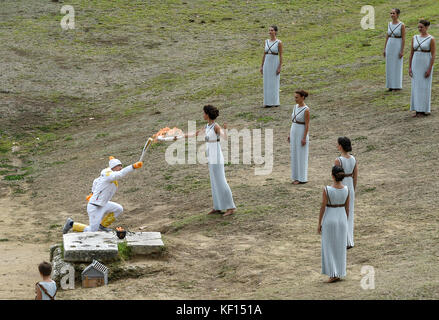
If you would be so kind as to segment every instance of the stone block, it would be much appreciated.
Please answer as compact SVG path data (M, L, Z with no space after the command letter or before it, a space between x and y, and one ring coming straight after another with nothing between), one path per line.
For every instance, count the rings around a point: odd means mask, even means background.
M118 259L118 248L115 234L108 232L87 232L85 233L69 233L63 235L64 255L64 260L70 262L91 262L94 260L105 261L103 262L113 261Z
M118 239L118 242L126 241L128 247L130 248L133 255L146 255L154 253L160 253L164 248L164 244L162 240L160 232L128 232L126 238L122 240Z

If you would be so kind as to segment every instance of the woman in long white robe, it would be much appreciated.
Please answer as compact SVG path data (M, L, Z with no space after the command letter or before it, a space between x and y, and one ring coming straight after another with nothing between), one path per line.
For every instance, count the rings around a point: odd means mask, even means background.
M348 187L350 196L350 201L348 223L347 245L347 249L353 248L354 244L354 215L355 193L356 188L358 179L358 168L357 161L353 155L349 154L352 150L351 142L349 138L345 137L339 137L337 143L337 147L341 154L342 155L335 160L335 165L343 168L345 173L345 177L342 181L342 184Z
M415 35L412 40L409 73L412 79L411 82L412 86L411 91L411 102L410 111L416 111L413 117L425 116L431 112L431 93L432 85L433 67L435 59L435 53L436 49L435 40L432 36L428 34L428 28L431 23L425 20L421 20L418 25L418 29L421 35Z
M263 76L264 107L278 107L280 104L279 94L280 90L280 75L282 63L283 46L281 41L276 36L278 30L276 26L271 26L269 29L270 38L265 41L264 55L263 56L260 71Z
M337 281L346 276L346 255L347 219L349 215L349 191L347 187L342 184L344 173L342 167L334 166L332 170L332 176L333 182L332 186L326 186L323 192L318 227L318 232L321 236L322 273L329 276L329 283Z
M206 154L208 163L211 185L211 189L213 201L213 209L207 214L220 213L224 210L227 210L222 216L228 216L234 214L236 210L236 207L233 200L233 196L230 187L227 182L225 175L224 163L224 159L220 143L220 137L222 136L227 139L227 135L215 121L219 114L219 112L217 108L207 104L203 109L204 112L203 117L208 123L204 128L197 130L195 134L185 134L185 138L192 136L197 136L203 133L205 134L206 148ZM224 129L227 129L227 125L223 124Z
M291 176L292 182L294 185L305 183L308 181L307 171L308 172L309 137L309 131L310 113L309 108L304 102L308 94L305 90L300 90L295 93L296 104L292 113L292 123L288 140L290 144L291 170Z
M384 51L384 55L386 59L386 87L389 91L402 89L403 71L403 62L405 38L405 26L403 22L399 21L400 10L395 8L391 10L390 14L393 22L389 22L387 31Z

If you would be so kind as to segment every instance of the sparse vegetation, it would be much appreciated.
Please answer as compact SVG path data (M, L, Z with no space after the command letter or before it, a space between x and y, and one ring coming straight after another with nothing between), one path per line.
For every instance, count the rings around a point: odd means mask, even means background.
M119 257L123 260L125 261L130 259L132 255L131 248L127 245L126 241L123 241L118 243L118 247Z
M60 28L60 4L47 1L7 1L2 2L2 20L0 24L0 56L9 67L2 71L4 89L0 87L0 167L4 173L0 183L1 209L9 213L0 227L9 247L29 248L29 252L36 255L35 243L47 246L44 237L64 222L67 211L77 221L86 222L84 197L89 193L93 181L108 164L108 155L118 156L125 166L138 160L146 137L151 136L161 128L176 126L188 132L187 120L197 121L197 130L203 125L202 106L210 102L220 108L218 123L228 122L228 129L270 128L274 130L274 168L268 177L255 176L253 165L226 165L226 177L231 187L238 210L234 216L206 215L212 206L208 167L201 164L170 165L163 159L168 143L154 143L145 157L144 167L120 181L116 199L126 210L118 220L131 231L146 225L148 231L166 229L167 255L158 259L135 262L148 277L134 277L116 283L117 290L105 289L65 291L59 293L59 299L163 299L321 299L437 299L437 235L435 191L439 186L435 171L439 151L433 142L438 140L436 107L439 103L437 76L433 75L433 115L422 120L409 118L410 80L407 74L409 46L404 50L404 90L398 93L385 91L385 67L382 51L390 6L388 2L372 0L368 3L375 7L376 30L361 30L360 1L340 0L329 5L324 1L187 1L131 0L69 1L79 16L76 30L65 31ZM323 185L330 183L329 169L337 155L336 138L343 135L351 137L360 172L355 215L356 247L348 252L348 276L335 291L320 282L320 237L315 233ZM311 108L309 184L295 187L290 184L289 146L286 140L290 128L294 92L299 88L310 92L307 102ZM281 75L281 107L262 109L262 80L259 70L264 41L271 23L279 24L279 37L285 44L284 63ZM438 38L439 2L435 0L399 2L409 39L415 34L418 17L428 17L432 22L430 33ZM360 289L361 268L365 264L374 266L378 273L376 290ZM10 203L7 197L10 187L25 190L24 184L32 181L31 191ZM29 293L16 282L14 298L27 298ZM27 270L28 266L14 256L16 270ZM12 155L12 142L17 142L21 149Z

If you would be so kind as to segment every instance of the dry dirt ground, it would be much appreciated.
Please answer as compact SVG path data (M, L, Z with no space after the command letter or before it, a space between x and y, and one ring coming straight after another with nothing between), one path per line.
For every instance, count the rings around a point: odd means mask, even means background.
M226 122L233 129L274 129L274 165L271 175L254 176L255 165L234 164L226 166L226 173L238 210L234 216L206 215L212 206L207 165L168 165L164 157L167 145L158 143L148 151L144 167L122 180L115 201L123 204L125 211L116 224L133 231L161 231L167 250L161 258L136 259L125 262L143 271L131 277L114 281L105 287L58 292L57 299L439 299L439 254L437 192L439 185L438 77L434 75L432 115L423 119L411 118L409 113L410 81L407 72L408 48L404 68L404 91L387 93L384 88L383 35L388 18L387 6L376 0L377 30L364 35L359 26L361 1L339 1L327 9L316 4L301 2L302 9L292 10L285 1L274 5L259 0L252 4L200 1L187 3L176 1L167 7L156 0L146 11L142 1L122 1L117 9L108 0L87 5L80 1L72 1L77 13L77 29L70 33L59 30L59 6L48 1L23 2L5 1L2 23L0 57L4 66L0 96L2 145L19 147L15 152L2 152L0 192L0 299L32 299L38 263L49 258L49 246L62 241L60 229L68 215L80 222L87 222L85 197L89 192L93 180L106 165L109 154L116 156L125 164L137 161L146 138L165 126L177 126L186 130L188 120L196 120L202 126L202 105L211 102L220 108L219 124ZM344 135L351 137L359 168L359 180L355 208L355 247L348 251L346 280L329 285L322 282L327 278L321 274L320 236L316 233L322 187L330 182L330 169L337 155L336 138ZM288 136L294 91L303 87L311 92L307 102L311 109L309 183L293 187L290 177ZM281 27L279 37L286 43L285 62L281 77L281 107L273 109L262 109L262 81L258 71L263 41L267 37L268 20L276 20ZM400 0L411 36L415 33L417 17L438 8L436 1L428 1L423 6ZM375 271L375 290L365 290L360 286L362 266L372 266ZM433 25L430 31L439 38L439 26ZM8 175L22 175L22 178L6 180Z

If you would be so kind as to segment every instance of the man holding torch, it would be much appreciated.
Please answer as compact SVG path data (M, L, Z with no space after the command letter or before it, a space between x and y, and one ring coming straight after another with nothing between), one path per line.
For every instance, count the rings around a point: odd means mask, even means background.
M118 180L121 179L134 170L142 167L143 163L142 161L137 162L132 165L123 168L120 160L110 156L109 167L101 171L101 175L93 181L92 193L87 198L88 201L87 210L89 218L89 226L79 223L74 222L72 218L68 218L63 228L63 234L67 233L70 229L77 232L82 232L109 231L108 226L112 224L123 211L123 208L120 204L110 201L116 192L118 187Z

